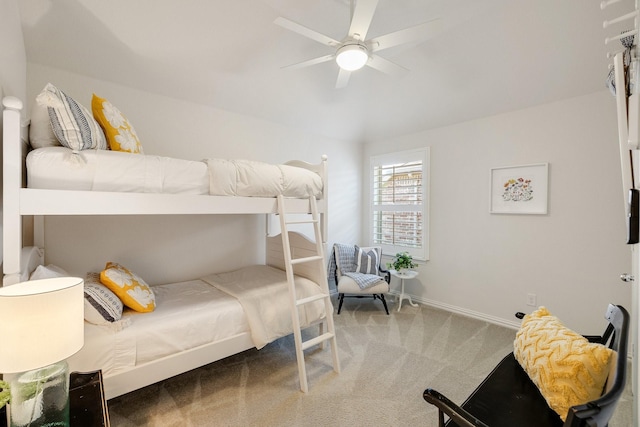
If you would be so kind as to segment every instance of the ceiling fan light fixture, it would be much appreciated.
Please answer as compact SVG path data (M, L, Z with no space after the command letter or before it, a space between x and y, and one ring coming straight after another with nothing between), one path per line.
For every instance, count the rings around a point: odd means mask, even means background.
M367 49L363 44L346 44L339 48L336 55L336 62L340 68L349 71L354 71L363 67L367 62L369 58Z

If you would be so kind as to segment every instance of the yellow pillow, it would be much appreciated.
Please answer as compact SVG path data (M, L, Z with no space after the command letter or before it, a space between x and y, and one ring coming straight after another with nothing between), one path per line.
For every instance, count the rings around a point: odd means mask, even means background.
M143 154L143 150L137 135L133 127L121 112L107 100L99 97L93 93L92 102L92 112L95 119L99 124L103 130L111 150Z
M126 268L116 263L108 262L104 270L100 274L100 282L117 295L124 305L138 312L152 312L155 308L155 296L151 288L138 276Z
M563 326L561 322L543 306L531 314L525 316L514 342L514 356L537 387L549 405L560 417L564 422L570 407L588 402L601 396L609 371L609 364L613 351L601 344L591 343L584 337Z

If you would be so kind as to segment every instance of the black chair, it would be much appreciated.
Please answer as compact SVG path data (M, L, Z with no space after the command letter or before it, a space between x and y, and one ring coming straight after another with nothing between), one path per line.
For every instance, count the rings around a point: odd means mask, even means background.
M625 386L627 362L627 348L629 321L629 314L622 306L609 305L605 318L610 322L602 336L584 336L591 342L607 345L616 352L613 357L611 370L604 391L600 398L584 404L571 407L564 422L548 405L538 389L519 364L512 353L503 359L460 407L435 390L427 388L423 394L424 399L438 408L439 427L516 427L584 427L607 426ZM450 418L445 424L444 413Z

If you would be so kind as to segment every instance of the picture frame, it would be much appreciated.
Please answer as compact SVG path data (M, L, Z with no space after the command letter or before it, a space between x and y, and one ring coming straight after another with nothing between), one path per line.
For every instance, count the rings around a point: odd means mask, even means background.
M490 168L490 214L524 214L543 215L548 213L548 163L539 163L526 165Z

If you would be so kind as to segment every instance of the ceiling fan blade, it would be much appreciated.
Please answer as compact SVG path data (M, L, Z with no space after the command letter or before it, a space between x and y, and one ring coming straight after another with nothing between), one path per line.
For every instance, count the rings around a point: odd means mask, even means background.
M327 45L333 47L340 45L340 42L334 39L299 24L295 22L282 17L278 17L278 18L274 20L274 23L284 28L316 41L322 44Z
M332 60L335 56L334 54L331 54L311 59L302 62L289 65L280 68L287 69L298 69L318 64Z
M392 62L377 55L372 55L366 65L377 70L391 75L398 76L406 73L409 70L405 68Z
M442 20L437 18L427 22L401 30L377 37L366 42L371 52L378 51L403 44L425 40L435 36L443 30Z
M379 0L357 0L353 13L348 35L353 38L362 41L364 41L374 15Z
M336 88L343 88L347 86L351 72L343 69L340 69L336 83Z

